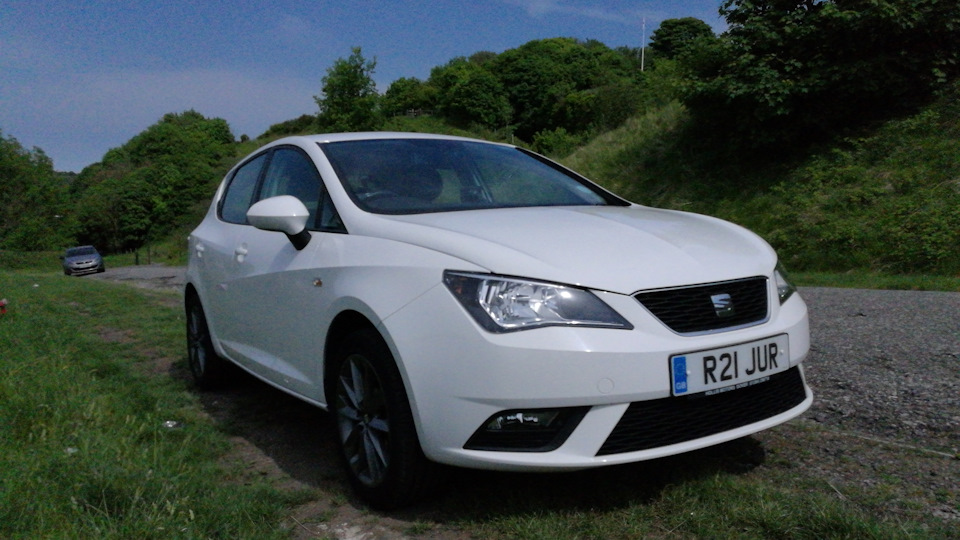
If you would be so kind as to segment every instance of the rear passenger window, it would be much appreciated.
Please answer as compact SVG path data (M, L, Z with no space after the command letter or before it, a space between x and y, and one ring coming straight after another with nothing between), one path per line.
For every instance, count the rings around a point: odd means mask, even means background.
M247 224L246 214L253 201L254 191L267 154L261 154L237 170L227 187L221 203L220 214L221 219L229 223L242 224Z

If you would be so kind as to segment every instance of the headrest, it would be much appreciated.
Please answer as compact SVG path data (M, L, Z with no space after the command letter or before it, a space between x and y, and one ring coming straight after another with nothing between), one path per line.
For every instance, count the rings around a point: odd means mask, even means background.
M437 170L432 167L414 164L410 164L393 170L393 177L389 183L390 190L400 195L431 202L439 196L443 188L443 182Z

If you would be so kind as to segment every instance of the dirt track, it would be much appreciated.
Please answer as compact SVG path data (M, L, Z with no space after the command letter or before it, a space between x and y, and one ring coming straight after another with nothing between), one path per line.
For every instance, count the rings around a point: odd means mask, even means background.
M89 275L88 279L96 279L121 282L142 288L157 289L171 289L180 290L184 286L186 267L172 266L167 266L159 264L146 265L109 268L103 273Z

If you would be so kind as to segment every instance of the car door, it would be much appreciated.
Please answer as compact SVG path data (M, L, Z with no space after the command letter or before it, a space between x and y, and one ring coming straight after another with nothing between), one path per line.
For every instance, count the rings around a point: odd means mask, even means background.
M232 260L223 282L222 295L232 326L222 343L230 355L262 376L284 388L311 399L321 399L320 368L322 356L322 341L325 335L322 311L329 303L333 288L322 286L322 262L336 260L337 236L323 231L341 232L335 209L330 205L317 169L305 153L294 147L278 147L271 152L256 200L261 200L281 195L293 195L302 201L311 214L306 224L313 238L301 251L283 233L258 229L248 225L238 228L234 238Z
M199 277L198 282L204 284L204 306L212 333L230 358L256 373L263 374L261 370L246 357L238 355L232 344L238 342L243 333L242 326L235 316L235 303L232 299L231 281L236 277L239 253L235 253L238 247L237 239L241 232L250 227L245 214L255 199L269 154L265 152L249 160L236 169L228 181L216 209L217 219L205 219L191 236L191 252Z

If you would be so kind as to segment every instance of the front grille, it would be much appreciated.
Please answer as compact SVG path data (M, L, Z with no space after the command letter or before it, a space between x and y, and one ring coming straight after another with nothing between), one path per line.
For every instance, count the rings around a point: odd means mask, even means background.
M768 316L767 278L763 277L754 277L747 279L703 285L637 293L635 297L641 304L671 330L680 334L700 333L747 326L764 322ZM714 300L729 294L729 309L719 311Z
M740 389L707 396L702 394L680 397L673 397L632 403L598 452L598 456L645 450L684 442L712 435L754 423L787 411L803 402L806 396L801 375L798 366L771 376L769 381Z

